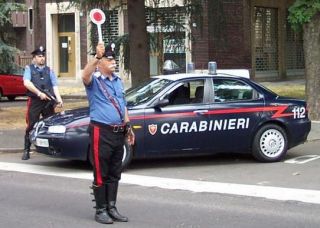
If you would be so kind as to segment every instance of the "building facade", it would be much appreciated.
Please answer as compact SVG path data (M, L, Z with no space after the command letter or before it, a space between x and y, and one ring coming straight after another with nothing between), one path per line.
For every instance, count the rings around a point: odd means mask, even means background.
M199 23L186 15L177 15L179 22L185 22L185 28L178 31L181 37L185 36L185 47L173 48L176 44L173 38L166 38L165 34L171 32L170 28L166 30L158 26L148 26L147 31L151 34L155 34L162 39L160 49L150 52L150 75L162 73L162 65L165 60L172 60L184 70L189 62L193 62L197 70L205 70L209 61L216 61L221 69L250 69L252 79L259 81L266 80L285 80L298 77L304 77L303 43L301 34L294 33L287 21L288 8L295 0L208 0L203 2L202 21ZM75 80L80 80L81 71L85 65L91 53L92 48L91 39L91 24L87 13L75 7L69 7L68 1L57 4L52 1L38 0L40 1L25 0L28 10L24 13L25 21L19 25L13 21L17 33L21 38L16 46L22 51L21 56L27 55L36 46L45 45L47 50L47 63L60 77ZM109 33L114 37L128 33L126 6L117 8L118 1L111 1L108 17ZM178 5L183 6L183 0L172 1L172 5L161 5L161 10ZM20 17L17 12L13 17L17 22ZM119 69L121 74L123 68L120 63ZM146 15L147 20L150 15Z

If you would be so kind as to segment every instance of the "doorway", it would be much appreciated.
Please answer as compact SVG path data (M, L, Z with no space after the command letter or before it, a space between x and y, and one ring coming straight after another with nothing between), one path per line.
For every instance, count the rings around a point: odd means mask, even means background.
M75 75L75 62L76 58L75 51L75 18L74 14L59 14L58 17L58 48L59 58L58 56L59 62L58 60L59 66L58 65L59 72L59 76L64 77L74 77Z
M70 77L68 76L74 76L75 70L75 37L74 33L59 33L59 76L65 77L64 76Z

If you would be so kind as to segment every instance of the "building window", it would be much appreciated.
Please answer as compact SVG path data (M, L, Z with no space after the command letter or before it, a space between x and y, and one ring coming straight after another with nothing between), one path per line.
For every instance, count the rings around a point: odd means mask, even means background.
M278 13L277 9L273 8L255 7L255 38L254 42L255 46L256 64L256 71L278 71L278 26L277 28L278 20Z
M28 26L29 30L33 30L33 10L34 9L30 8L28 10Z
M304 62L303 38L302 33L303 32L295 32L291 27L291 26L287 20L286 29L286 35L287 33L286 40L286 49L287 53L286 54L286 62L287 70L305 69Z
M59 14L58 23L58 31L59 33L64 32L74 32L75 30L75 21L74 14Z

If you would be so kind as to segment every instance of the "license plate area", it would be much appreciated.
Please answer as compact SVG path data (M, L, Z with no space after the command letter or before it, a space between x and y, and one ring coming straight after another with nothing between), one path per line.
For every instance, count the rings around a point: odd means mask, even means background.
M40 147L49 147L49 143L48 139L36 138L36 145Z

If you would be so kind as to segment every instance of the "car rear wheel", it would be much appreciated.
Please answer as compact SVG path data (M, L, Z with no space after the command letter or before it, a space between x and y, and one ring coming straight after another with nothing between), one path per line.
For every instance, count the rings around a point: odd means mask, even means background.
M125 141L124 148L124 152L122 160L122 170L125 170L127 168L131 161L133 157L133 149L131 145L130 146L126 139ZM88 160L93 167L93 160L92 153L90 153L90 148L89 146L88 153Z
M256 134L253 142L252 153L255 158L260 161L265 162L275 162L279 161L285 157L287 151L288 143L287 135L284 129L277 125L273 124L268 124L263 126L258 130Z

